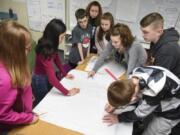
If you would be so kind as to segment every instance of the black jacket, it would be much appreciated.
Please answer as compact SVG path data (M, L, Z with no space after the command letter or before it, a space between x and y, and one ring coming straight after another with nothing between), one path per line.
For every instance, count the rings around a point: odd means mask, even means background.
M137 121L142 120L152 113L158 116L173 120L178 119L180 118L180 79L179 79L171 72L164 68L156 66L151 66L147 67L139 67L133 70L132 76L131 77L135 76L144 80L144 88L141 89L140 92L143 95L139 98L139 102L137 106L134 110L128 111L118 115L118 118L119 122L133 122Z
M179 35L177 31L173 28L169 28L169 29L164 30L164 32L162 36L160 37L159 41L155 44L151 43L150 50L150 54L151 56L154 60L153 64L159 66L161 66L168 69L172 72L177 76L180 78L180 46L178 45Z

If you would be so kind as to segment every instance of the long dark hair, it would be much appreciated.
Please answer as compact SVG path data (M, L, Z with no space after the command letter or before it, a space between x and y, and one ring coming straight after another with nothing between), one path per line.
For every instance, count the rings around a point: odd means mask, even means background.
M66 27L62 20L56 19L52 19L47 25L43 33L43 36L39 39L38 44L36 47L36 52L37 54L41 54L46 58L50 56L55 53L58 49L59 41L59 35L64 33L66 31Z
M109 12L107 12L103 14L101 18L101 20L109 20L110 22L110 29L108 31L104 32L101 26L101 23L100 25L98 35L97 34L98 41L102 41L103 39L104 34L106 34L105 39L106 37L106 40L110 41L110 34L112 27L113 29L114 23L114 19L111 13Z
M89 3L86 9L87 16L88 16L91 21L92 18L90 16L90 10L92 6L97 6L99 9L99 13L95 20L95 26L98 26L100 23L100 18L102 15L102 9L101 4L97 1L93 1Z

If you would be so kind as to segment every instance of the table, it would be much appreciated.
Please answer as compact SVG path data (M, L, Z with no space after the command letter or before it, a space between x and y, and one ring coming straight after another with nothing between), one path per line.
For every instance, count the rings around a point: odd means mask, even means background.
M86 59L84 65L79 66L76 70L70 72L75 75L76 80L73 82L63 78L62 83L67 87L71 87L75 86L80 87L81 91L80 94L76 95L72 97L65 97L61 95L59 91L53 88L40 103L40 104L35 107L34 111L38 113L45 113L40 117L40 121L36 124L22 127L18 129L12 130L9 135L19 134L23 134L30 135L28 134L39 135L43 130L43 135L50 135L48 134L55 135L61 133L64 135L82 135L80 134L95 135L102 134L113 135L120 134L127 135L131 135L132 131L132 123L124 124L118 124L114 126L109 127L105 124L103 124L101 120L104 114L104 107L107 101L106 96L106 92L103 92L113 80L108 75L100 79L102 81L98 83L100 74L96 78L92 79L84 80L85 76L87 76L87 71L86 73L83 71L89 59ZM85 86L81 84L87 83ZM69 128L67 129L61 127L63 127ZM91 117L88 115L92 115Z

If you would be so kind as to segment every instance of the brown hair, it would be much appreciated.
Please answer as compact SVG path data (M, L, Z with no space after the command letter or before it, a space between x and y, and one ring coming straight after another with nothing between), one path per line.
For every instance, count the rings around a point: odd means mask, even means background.
M157 27L162 27L163 29L164 20L161 14L157 13L158 12L154 12L152 13L151 13L142 18L140 22L141 27L146 27L152 24L154 24L152 25L156 28Z
M95 23L97 27L100 23L100 19L102 15L102 8L99 2L97 1L93 1L89 3L86 9L87 16L90 17L90 10L92 6L97 6L99 9L99 13L97 17L96 18Z
M99 31L97 35L98 41L102 41L103 39L104 34L106 34L106 38L105 36L106 40L110 41L108 40L110 40L110 32L114 25L114 19L111 13L109 12L107 12L103 14L101 18L102 21L102 19L105 20L109 20L111 25L110 24L110 29L106 32L105 33L101 27L100 25Z
M77 9L75 13L76 19L79 20L77 19L82 19L87 16L85 9L79 8L81 9Z
M121 23L117 23L112 29L111 32L111 36L120 36L121 41L124 48L126 48L130 47L134 40L134 38L131 32L131 31L127 25Z
M23 26L14 21L5 21L1 23L0 28L0 60L4 65L7 69L11 77L11 79L13 87L22 88L28 85L30 85L31 78L28 64L26 54L26 44L31 42L30 35L29 31Z
M110 84L110 86L109 86L107 95L109 103L114 107L122 106L127 104L131 101L132 95L133 97L135 87L131 80L127 79L127 80L116 81Z

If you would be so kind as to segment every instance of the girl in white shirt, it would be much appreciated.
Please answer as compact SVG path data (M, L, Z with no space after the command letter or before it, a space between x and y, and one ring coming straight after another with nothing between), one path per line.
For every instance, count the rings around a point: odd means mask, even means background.
M95 37L95 43L98 53L98 54L102 54L101 53L104 49L110 40L110 32L114 24L114 19L111 13L109 12L107 12L103 14L100 21L100 26L97 27Z

